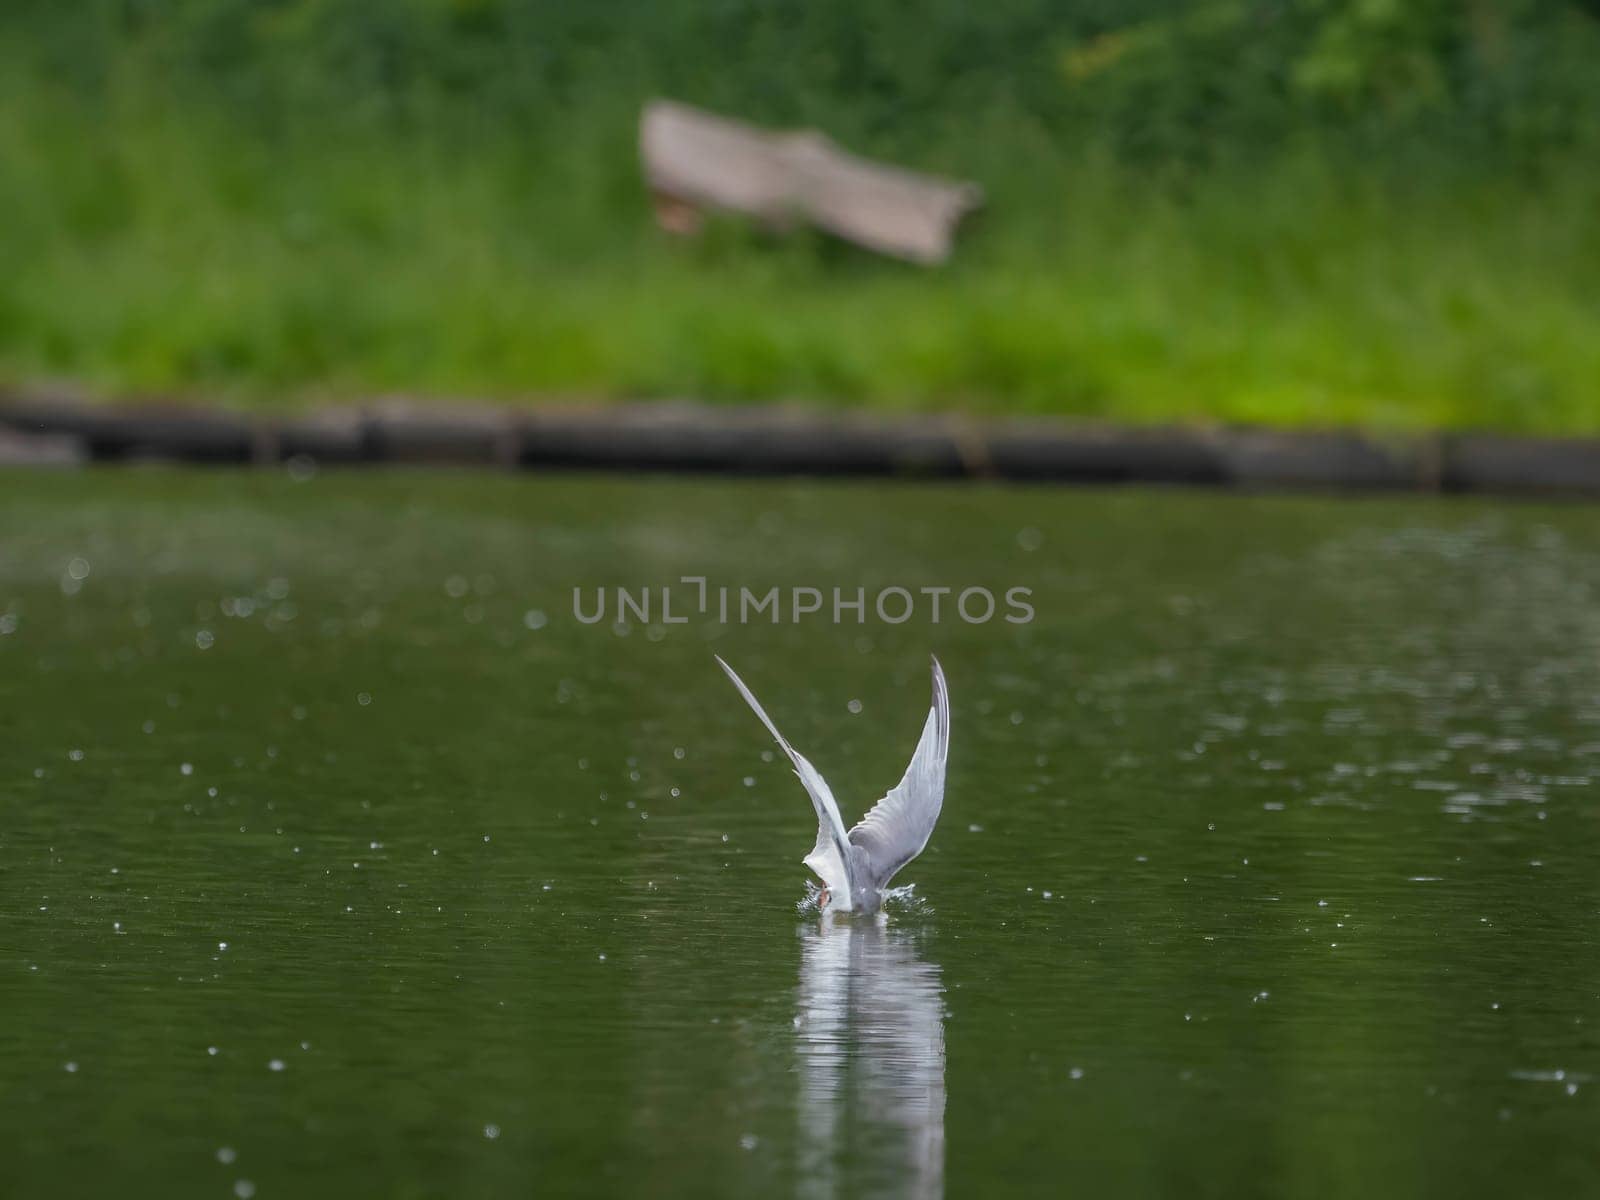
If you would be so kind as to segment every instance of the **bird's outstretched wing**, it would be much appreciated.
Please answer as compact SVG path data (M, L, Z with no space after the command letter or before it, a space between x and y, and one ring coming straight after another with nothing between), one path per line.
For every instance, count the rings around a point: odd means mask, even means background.
M946 680L936 657L932 661L932 704L918 744L903 778L847 834L850 841L865 852L871 871L870 885L882 889L894 874L924 850L942 809L949 741L950 714Z
M744 682L720 656L714 657L742 696L791 760L795 771L812 801L819 823L816 843L803 862L817 874L831 894L832 907L847 911L852 907L851 863L854 856L837 804L824 778L782 735Z

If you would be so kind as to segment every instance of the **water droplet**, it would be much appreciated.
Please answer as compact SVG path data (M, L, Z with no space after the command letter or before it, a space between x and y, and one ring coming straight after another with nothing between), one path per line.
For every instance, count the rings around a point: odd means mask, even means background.
M209 649L213 646L215 641L214 635L210 630L202 629L195 633L195 643L198 649L203 651Z
M267 1066L270 1071L277 1072L282 1072L285 1068L285 1064L283 1060L274 1058L268 1062Z
M483 1134L486 1139L490 1140L494 1140L499 1138L501 1131L499 1125L492 1123L487 1123L483 1129Z
M217 1149L216 1154L217 1161L224 1165L229 1165L236 1161L236 1152L232 1147L224 1146Z

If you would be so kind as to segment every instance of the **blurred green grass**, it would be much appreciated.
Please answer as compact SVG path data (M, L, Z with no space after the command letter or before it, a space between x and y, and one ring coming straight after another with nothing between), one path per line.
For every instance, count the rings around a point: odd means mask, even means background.
M813 234L775 241L723 220L694 242L656 233L634 159L636 104L661 81L635 71L622 87L568 91L541 116L542 96L442 95L438 83L332 83L314 63L293 84L234 66L172 68L174 33L131 35L114 21L99 52L67 43L74 70L53 68L49 39L9 56L0 91L0 383L70 379L104 395L188 395L259 408L389 393L516 400L669 396L1116 418L1571 432L1600 430L1600 168L1581 140L1517 155L1429 140L1427 125L1383 142L1286 125L1259 154L1216 101L1217 123L1142 149L1137 139L1082 136L1082 120L1010 97L875 122L865 105L794 105L856 145L983 181L991 200L942 271L888 263ZM278 22L309 6L277 4Z

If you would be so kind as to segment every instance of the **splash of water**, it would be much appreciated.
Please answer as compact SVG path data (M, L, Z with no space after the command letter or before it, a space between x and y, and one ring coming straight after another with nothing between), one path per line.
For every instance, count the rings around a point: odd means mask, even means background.
M923 897L916 893L916 884L908 884L888 889L884 895L884 910L903 915L914 915L923 916L932 915L934 910L931 904Z
M887 889L884 895L884 911L902 915L928 916L934 912L932 905L924 898L916 894L916 884L908 884ZM796 903L796 912L802 915L820 914L822 910L821 898L822 890L814 881L807 879L805 883L805 893Z
M821 910L821 888L813 881L808 878L805 882L805 893L801 899L796 902L796 911L803 915L819 914Z

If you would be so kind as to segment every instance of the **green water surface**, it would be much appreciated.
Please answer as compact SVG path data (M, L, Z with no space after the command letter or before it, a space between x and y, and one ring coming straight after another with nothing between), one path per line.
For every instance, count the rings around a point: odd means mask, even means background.
M1346 501L1135 492L354 473L313 476L133 470L0 475L0 1195L9 1197L686 1196L1572 1196L1600 1192L1600 791L1600 527L1592 510L1438 500ZM728 657L855 817L900 776L926 712L928 652L944 661L954 710L944 818L885 920L821 919L802 904L815 823L803 791L711 659ZM868 611L722 623L683 576L737 589L866 589ZM1032 621L879 620L879 590L1030 588ZM673 588L680 623L575 620L572 588Z

